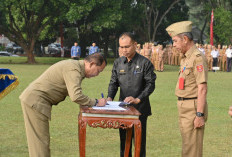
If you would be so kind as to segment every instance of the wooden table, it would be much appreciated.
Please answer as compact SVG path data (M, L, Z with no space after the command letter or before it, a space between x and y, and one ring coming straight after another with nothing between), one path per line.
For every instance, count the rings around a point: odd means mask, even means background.
M123 108L127 109L123 111L101 110L94 110L92 107L82 106L81 105L78 120L79 143L79 145L80 157L85 157L86 134L86 128L87 124L91 127L98 128L96 127L107 128L112 128L117 129L119 128L126 129L126 142L124 156L127 157L129 156L129 150L131 142L132 134L132 129L134 125L135 152L134 153L134 157L138 157L140 156L141 134L141 123L139 119L140 114L135 108L131 106L127 107L123 107Z

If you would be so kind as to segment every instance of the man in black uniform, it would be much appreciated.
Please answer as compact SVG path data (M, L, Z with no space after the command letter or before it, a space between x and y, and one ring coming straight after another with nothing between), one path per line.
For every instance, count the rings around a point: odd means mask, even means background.
M113 100L116 94L119 86L120 88L120 101L123 101L129 103L135 107L141 114L139 118L141 122L142 128L141 148L140 157L146 157L146 126L147 118L151 113L151 108L149 100L149 95L154 91L155 87L156 74L153 72L154 70L153 64L146 58L137 53L136 52L136 48L137 44L134 39L133 35L130 33L123 33L119 38L120 51L123 53L123 57L116 59L113 66L111 79L109 84L108 93L108 101ZM122 129L119 129L120 135L120 153L121 157L123 157L125 148L126 130ZM132 156L131 151L131 146L130 148L130 152L129 156Z

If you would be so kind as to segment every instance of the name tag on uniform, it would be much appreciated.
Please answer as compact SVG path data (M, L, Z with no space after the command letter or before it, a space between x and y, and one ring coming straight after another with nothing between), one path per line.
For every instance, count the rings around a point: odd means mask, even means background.
M179 89L184 90L184 79L185 78L181 77L179 79Z
M125 74L125 70L123 69L118 72L121 74Z

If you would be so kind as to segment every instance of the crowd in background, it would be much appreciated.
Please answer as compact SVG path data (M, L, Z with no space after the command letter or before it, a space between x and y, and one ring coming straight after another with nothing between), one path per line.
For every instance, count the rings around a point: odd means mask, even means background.
M141 46L139 43L137 46L137 52L142 55L149 59L153 64L156 71L158 71L162 72L164 69L164 64L173 65L180 65L181 57L182 59L183 54L179 52L180 51L175 48L171 46L173 45L166 45L165 49L162 45L155 45L152 43L146 43ZM208 69L214 71L213 67L220 67L214 69L230 72L231 70L232 50L231 45L228 46L226 45L221 46L220 43L217 47L215 46L204 44L206 45L198 44L196 42L196 47L204 54L207 59L208 65Z

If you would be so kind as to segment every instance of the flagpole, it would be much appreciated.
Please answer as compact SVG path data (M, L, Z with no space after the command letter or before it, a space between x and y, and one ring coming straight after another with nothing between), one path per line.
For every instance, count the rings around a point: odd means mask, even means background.
M214 46L213 45L213 28L214 14L212 9L211 16L210 29L210 45Z

